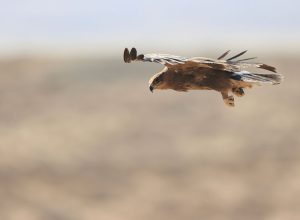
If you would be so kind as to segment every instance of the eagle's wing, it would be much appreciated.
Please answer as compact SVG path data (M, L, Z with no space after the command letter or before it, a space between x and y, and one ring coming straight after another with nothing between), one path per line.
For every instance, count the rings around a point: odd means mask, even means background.
M130 63L134 61L151 62L159 63L160 64L164 65L169 68L167 69L185 68L189 67L190 68L197 68L202 67L220 69L224 69L224 67L223 63L221 64L217 63L215 60L207 58L188 58L167 54L143 54L137 55L137 50L133 47L130 52L129 52L128 48L125 48L123 57L125 63Z
M234 66L239 69L254 67L263 69L277 73L276 72L276 68L268 65L267 64L259 63L253 62L255 63L244 62L247 61L252 60L257 58L258 57L242 58L244 59L234 60L237 58L243 55L248 51L246 50L236 55L225 60L222 60L223 58L229 54L230 50L228 50L217 59L224 62L228 65Z
M185 64L185 63L188 59L186 58L173 55L165 54L143 54L137 55L137 50L134 48L133 47L129 53L129 49L125 48L124 53L124 61L125 63L129 63L133 61L152 62L158 63L164 65L169 66L181 64Z
M240 71L246 68L252 67L259 68L274 72L276 73L276 68L268 65L267 64L252 62L254 63L246 62L245 61L256 59L256 57L247 58L243 59L235 60L239 57L246 53L248 51L244 51L228 59L224 60L222 59L231 51L226 51L225 53L220 56L217 60L208 58L200 57L196 57L188 59L188 61L197 63L201 64L205 64L211 68L216 69L232 72Z
M259 63L250 63L244 61L255 59L255 57L237 60L234 60L247 52L248 51L244 51L228 59L224 60L222 59L231 51L227 51L223 54L217 59L214 59L202 57L198 57L188 58L171 55L165 54L143 54L137 55L137 50L133 47L130 52L127 48L124 51L124 60L127 64L133 61L154 62L162 64L170 68L188 67L193 68L208 68L227 71L230 72L235 72L240 71L246 68L253 67L259 68L271 71L276 73L276 69L273 67L265 64Z

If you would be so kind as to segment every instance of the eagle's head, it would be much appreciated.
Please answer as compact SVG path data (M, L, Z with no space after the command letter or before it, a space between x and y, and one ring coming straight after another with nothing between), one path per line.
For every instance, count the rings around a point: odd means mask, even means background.
M163 77L163 75L161 74L156 75L158 74L154 75L149 81L149 88L152 93L154 91L152 90L158 89L162 89L162 85L164 84Z
M167 89L164 87L166 87L165 72L166 71L162 71L162 72L156 74L152 77L150 78L149 83L149 88L152 93L155 89Z

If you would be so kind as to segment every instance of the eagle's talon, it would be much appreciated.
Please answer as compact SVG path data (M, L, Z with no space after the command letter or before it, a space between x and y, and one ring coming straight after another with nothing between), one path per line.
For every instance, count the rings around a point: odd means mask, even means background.
M234 97L233 96L229 96L223 99L225 104L230 107L234 107L235 106L234 101Z
M237 96L237 97L241 97L245 95L245 93L243 89L241 88L233 88L232 90L233 94Z

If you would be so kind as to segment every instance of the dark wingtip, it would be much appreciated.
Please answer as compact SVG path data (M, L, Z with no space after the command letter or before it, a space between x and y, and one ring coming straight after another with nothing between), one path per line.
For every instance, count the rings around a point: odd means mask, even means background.
M130 58L132 61L137 59L137 52L136 48L133 47L130 52Z
M236 58L241 56L247 52L249 50L246 50L242 52L226 60L229 61L230 61Z
M252 57L248 58L237 60L234 62L241 62L250 60L257 59L257 57Z
M216 59L220 60L225 57L230 53L230 50L228 50L219 57Z
M128 48L125 48L123 58L125 63L130 63L131 61L130 54Z
M144 55L142 54L141 54L137 56L137 60L143 60L144 59Z
M257 67L263 69L276 73L276 68L275 67L264 64L261 64Z

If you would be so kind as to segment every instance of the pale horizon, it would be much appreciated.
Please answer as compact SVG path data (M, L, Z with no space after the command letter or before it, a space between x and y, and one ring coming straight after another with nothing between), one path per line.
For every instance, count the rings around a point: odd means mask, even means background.
M145 2L134 0L128 2L118 1L105 2L92 0L84 1L44 1L30 0L25 2L13 1L2 3L1 11L3 18L0 22L0 55L53 53L72 54L76 53L114 55L118 54L121 48L134 46L154 52L169 52L186 51L204 49L202 50L231 49L236 50L247 49L253 51L264 51L292 53L298 53L300 46L299 40L300 34L300 17L298 10L300 3L293 1L262 1L256 0L249 2L241 2L234 0L224 2L214 1L195 1L179 2L167 1L161 2L157 1Z

